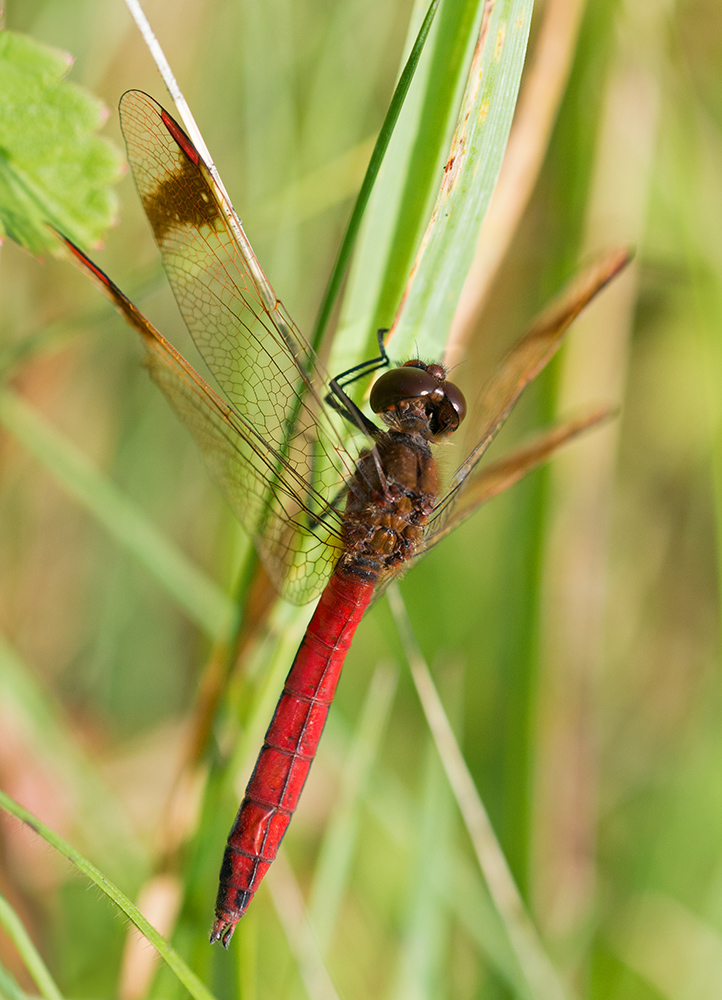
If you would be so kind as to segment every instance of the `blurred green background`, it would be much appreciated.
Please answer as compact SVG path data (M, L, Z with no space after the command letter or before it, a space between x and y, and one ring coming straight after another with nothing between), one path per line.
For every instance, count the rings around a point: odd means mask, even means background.
M634 265L580 320L560 360L522 402L505 443L586 401L619 404L619 417L480 513L420 563L401 584L413 625L511 869L569 996L621 1000L711 1000L722 996L722 699L720 689L717 525L722 509L722 12L713 0L549 0L536 6L526 84L539 101L568 56L570 74L536 184L499 271L489 263L502 241L487 231L484 306L459 371L470 387L582 262L606 246L632 243L637 251ZM182 767L207 662L222 660L222 647L159 579L6 425L0 436L0 785L85 853L134 899L141 893L167 932L185 888L174 943L219 997L468 998L528 997L441 768L385 601L368 615L351 650L323 746L277 867L239 928L228 955L206 945L223 842L301 625L282 606L248 649L218 713L210 748L192 770ZM299 326L310 330L375 135L393 90L412 5L385 0L179 0L146 7L266 272ZM234 589L247 545L185 432L143 370L135 337L89 284L63 261L37 261L8 241L0 259L0 359L15 359L7 377L29 406L15 417L38 434L38 417L91 462L103 480L198 572L209 605ZM112 908L35 837L0 816L0 889L21 916L66 996L174 996L180 989L166 972L151 984L151 946L135 943ZM115 106L125 88L143 88L168 103L146 50L120 0L10 0L5 24L74 55L71 79L99 95L111 110L104 134L121 143ZM187 342L129 175L118 185L120 225L109 233L98 262L182 350ZM16 952L0 930L0 961L29 993L36 992ZM309 904L314 933L304 937L300 898Z

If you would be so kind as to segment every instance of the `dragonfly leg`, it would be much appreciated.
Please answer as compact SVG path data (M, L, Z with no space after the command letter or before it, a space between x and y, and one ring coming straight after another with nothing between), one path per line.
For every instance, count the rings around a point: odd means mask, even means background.
M357 380L382 368L391 366L391 361L386 351L383 341L384 335L388 332L388 328L382 328L377 331L377 338L379 350L379 356L361 363L336 376L332 381L344 389Z
M375 439L379 432L377 426L363 414L359 408L350 398L346 392L347 387L358 380L369 375L378 370L390 366L391 362L383 343L383 337L387 329L378 329L377 335L380 354L377 358L371 359L353 367L333 378L329 383L331 391L325 396L325 401L328 405L365 434Z
M373 421L366 417L356 404L350 399L334 379L329 383L332 391L325 397L325 401L330 408L339 413L342 417L367 436L375 439L380 430Z

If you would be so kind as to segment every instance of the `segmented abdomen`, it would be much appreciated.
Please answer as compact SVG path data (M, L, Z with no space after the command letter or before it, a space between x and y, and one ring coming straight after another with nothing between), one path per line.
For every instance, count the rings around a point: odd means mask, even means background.
M215 919L210 941L220 940L227 947L236 923L246 910L260 882L274 859L298 801L317 749L346 655L359 622L371 599L375 585L372 573L356 575L339 564L324 590L292 665L238 813L228 838L221 869Z

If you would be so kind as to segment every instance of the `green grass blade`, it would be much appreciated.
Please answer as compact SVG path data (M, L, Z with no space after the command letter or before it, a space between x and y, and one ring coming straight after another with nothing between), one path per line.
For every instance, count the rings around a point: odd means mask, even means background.
M434 19L441 0L432 0L400 77L377 140L351 215L347 228L316 322L311 339L314 348L318 349L343 280L368 202L416 71Z
M396 127L366 211L344 299L339 326L335 335L330 367L333 372L340 371L370 356L376 348L377 328L391 326L438 188L440 173L448 154L448 144L455 122L484 5L483 0L446 0L439 12ZM412 23L409 39L415 38L416 28Z
M278 921L282 928L295 964L299 979L303 986L305 994L311 1000L341 1000L310 924L299 884L282 849L274 864L274 869L269 880L269 888ZM294 995L292 989L281 987L280 995Z
M76 734L71 733L69 720L56 704L53 698L36 680L32 670L0 633L0 704L12 717L26 727L35 753L46 760L51 767L61 769L62 779L77 797L78 810L83 819L84 841L105 858L104 864L113 865L113 871L146 871L147 858L121 805L102 778L96 765L80 747Z
M451 908L447 908L443 890L449 879L451 864L453 801L440 764L432 744L428 741L423 766L422 796L417 808L415 841L406 902L402 919L402 940L394 990L391 995L394 1000L403 1000L411 996L420 999L438 997L441 987L440 972L449 934Z
M472 861L456 849L450 865L449 877L438 890L443 902L454 914L485 958L486 963L496 976L518 995L528 998L526 982L499 915ZM373 781L369 784L367 803L370 812L387 839L397 850L405 852L418 833L418 825L413 801L408 790L381 768L375 770ZM351 737L332 713L324 735L324 740L331 745L331 751L336 757L346 756Z
M321 848L309 900L308 911L321 951L327 951L336 924L357 838L360 808L369 778L389 716L398 677L388 667L380 666L374 674L365 699L355 737L348 749L338 801L328 826Z
M233 613L233 604L224 592L181 554L128 498L97 470L88 459L18 395L8 390L0 393L0 422L20 440L53 474L68 492L81 502L119 543L132 553L188 613L193 620L212 637L225 628Z
M401 355L417 352L422 356L438 356L440 343L445 341L465 279L474 257L480 228L494 189L506 146L516 104L531 22L531 5L525 0L500 0L494 5L488 24L484 25L473 60L453 142L433 216L415 264L415 271L393 334L393 349Z
M56 984L17 914L4 897L0 894L0 925L14 945L38 988L41 996L46 1000L62 1000L62 994Z
M28 1000L28 995L21 988L11 973L0 963L0 996L1 1000Z
M486 809L477 791L414 635L397 585L392 584L386 593L404 646L416 689L450 784L474 847L481 870L527 981L531 995L537 1000L567 1000L568 994L544 949L535 927L528 913L492 826Z
M195 1000L213 1000L213 995L190 969L179 955L147 920L130 900L88 860L33 815L0 790L0 807L34 830L40 837L70 861L118 907L156 949L164 961ZM50 1000L57 1000L60 994L55 994Z

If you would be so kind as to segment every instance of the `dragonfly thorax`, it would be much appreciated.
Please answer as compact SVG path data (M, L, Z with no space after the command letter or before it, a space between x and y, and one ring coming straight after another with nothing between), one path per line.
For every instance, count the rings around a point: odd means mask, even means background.
M356 471L350 482L343 522L343 531L345 552L342 558L348 569L369 577L404 563L417 551L427 519L435 505L438 494L438 477L428 438L423 434L392 429L379 434L373 449L362 454L357 462Z
M429 439L436 438L455 431L465 416L466 402L460 389L454 384L446 380L446 370L439 364L428 365L415 358L402 366L385 373L378 379L371 390L370 403L372 408L388 426L395 430L420 434Z

